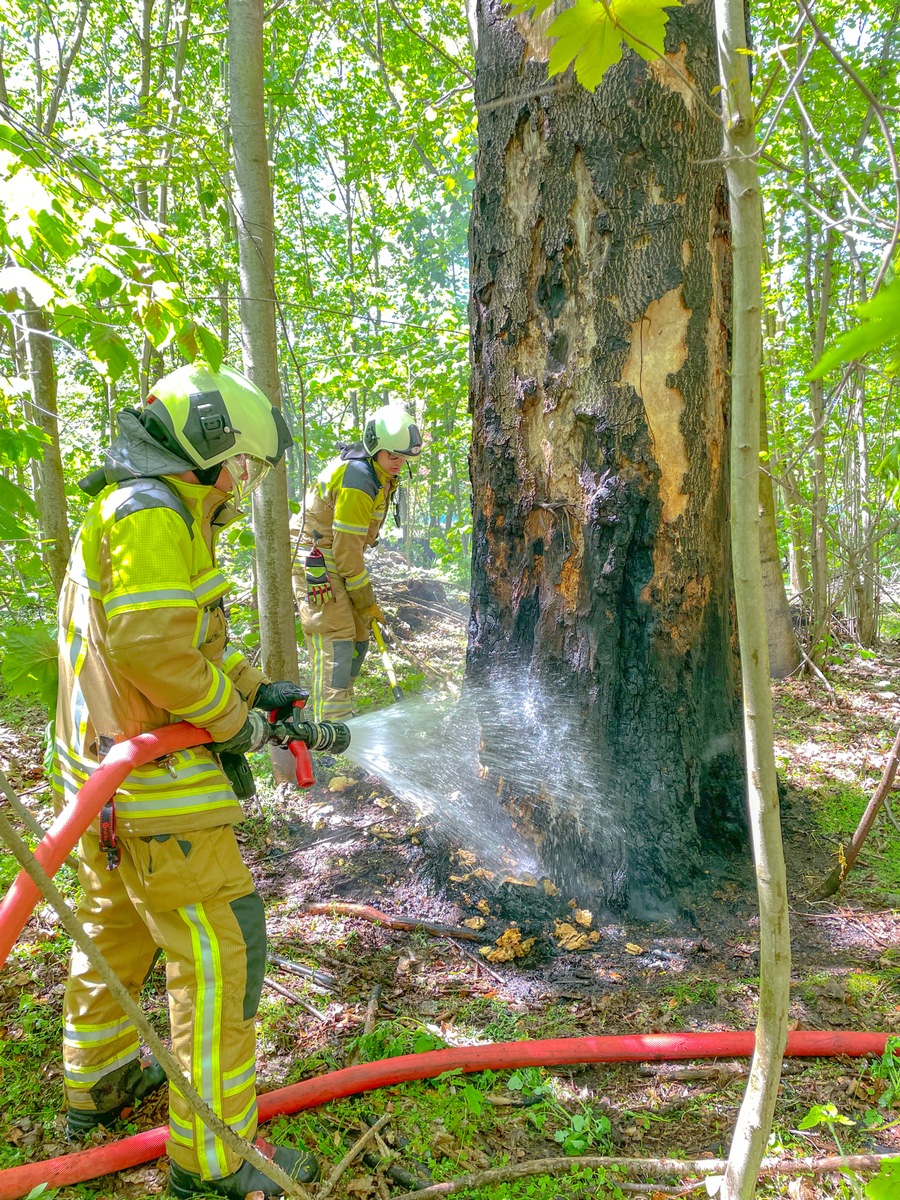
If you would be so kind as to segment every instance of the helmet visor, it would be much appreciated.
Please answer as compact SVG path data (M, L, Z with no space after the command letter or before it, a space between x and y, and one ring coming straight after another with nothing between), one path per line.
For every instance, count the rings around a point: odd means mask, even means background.
M420 455L422 448L422 437L418 427L412 423L408 427L408 442L406 448L392 451L401 455L405 458L414 458Z
M232 490L235 500L238 505L258 487L271 468L269 463L253 455L241 453L226 460L223 464L232 480Z

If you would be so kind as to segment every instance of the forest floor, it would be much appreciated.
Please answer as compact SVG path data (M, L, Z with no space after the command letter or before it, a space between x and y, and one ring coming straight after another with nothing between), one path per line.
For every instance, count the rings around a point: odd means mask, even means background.
M688 917L654 925L585 909L522 878L499 882L474 849L392 794L381 779L342 760L317 767L318 783L307 792L266 784L239 835L267 909L270 949L287 961L325 973L324 989L271 961L259 1017L259 1079L262 1092L365 1061L442 1047L539 1038L692 1031L753 1030L758 992L759 929L753 869L746 855L713 862L698 883ZM272 1121L263 1132L273 1141L306 1146L323 1157L326 1176L374 1118L389 1117L364 1158L342 1172L334 1197L398 1197L430 1182L565 1154L692 1159L725 1157L746 1077L745 1060L673 1064L606 1064L467 1075L401 1084ZM792 680L775 687L793 943L791 1028L900 1032L900 833L884 812L839 895L823 903L809 898L834 864L836 846L852 832L881 771L900 719L900 646L891 643L869 660L847 654L830 671L833 694L814 681ZM64 1154L59 1043L67 944L48 908L37 911L0 975L0 1168ZM789 1157L900 1151L900 1059L793 1059L786 1062L770 1150ZM395 654L402 687L438 686L461 676L466 608L424 574L390 593L386 609L414 660ZM650 1183L638 1172L598 1168L491 1184L467 1195L521 1198L687 1194L675 1173ZM0 736L0 763L43 824L48 823L37 713L8 702ZM54 1194L122 1200L165 1192L165 1159ZM760 1180L759 1196L799 1199L862 1195L860 1179L831 1176ZM453 926L457 935L387 927L350 911L309 909L327 902L371 906L407 924ZM161 1033L166 1029L164 972L158 965L145 988L144 1007ZM164 1124L166 1102L161 1094L139 1108L129 1132ZM508 895L539 895L533 920L511 921ZM389 699L377 658L366 667L372 706ZM511 947L535 937L530 954L498 962L501 936ZM8 856L0 862L0 888L14 872ZM64 867L58 877L74 897L75 883Z

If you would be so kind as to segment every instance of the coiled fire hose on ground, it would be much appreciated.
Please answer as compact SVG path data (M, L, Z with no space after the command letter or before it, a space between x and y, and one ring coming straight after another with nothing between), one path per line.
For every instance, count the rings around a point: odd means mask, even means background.
M353 1066L258 1096L260 1122L315 1107L339 1098L404 1082L434 1077L452 1069L470 1072L604 1062L655 1062L752 1055L755 1042L754 1032L730 1032L630 1035L524 1041L433 1051ZM48 892L67 913L66 926L76 921L49 879L130 771L156 758L211 740L207 733L183 722L114 746L74 801L58 818L33 855ZM84 1151L0 1171L0 1200L17 1200L42 1183L54 1187L68 1186L150 1161L164 1154L168 1128L161 1127ZM785 1056L882 1055L889 1034L839 1031L800 1031L789 1034ZM42 892L24 869L0 905L0 965L4 961ZM168 1073L186 1092L189 1085L163 1045L150 1046L175 1068ZM0 826L12 848L28 852L1 813ZM240 1152L270 1175L276 1166L265 1158L259 1164L248 1142ZM285 1177L277 1179L288 1195L308 1195L299 1185ZM139 1012L141 1033L150 1028ZM222 1123L208 1110L217 1125Z

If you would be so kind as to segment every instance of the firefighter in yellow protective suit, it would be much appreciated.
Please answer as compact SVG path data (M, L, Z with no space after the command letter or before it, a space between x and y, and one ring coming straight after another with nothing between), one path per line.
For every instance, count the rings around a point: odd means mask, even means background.
M214 562L216 532L237 517L239 502L282 457L291 439L281 415L249 380L234 370L191 366L174 372L158 382L144 409L119 413L119 432L101 467L80 484L94 499L76 540L59 602L60 675L54 784L59 803L68 803L114 743L183 719L209 731L215 742L133 770L79 846L80 921L135 999L160 950L165 953L173 1052L200 1095L240 1136L256 1137L255 1020L264 972L266 941L263 905L239 852L232 826L244 816L223 762L262 745L266 738L266 711L307 695L291 682L270 683L228 643L223 601L229 586ZM158 1064L141 1067L138 1035L81 952L74 949L65 997L63 1059L69 1137L79 1138L98 1125L110 1126L166 1079ZM169 1191L173 1196L276 1194L279 1188L210 1133L176 1090L169 1089ZM316 1160L306 1152L257 1143L293 1177L308 1181L318 1176Z
M365 549L376 544L404 465L421 454L422 435L407 411L399 405L387 405L377 410L365 425L361 443L341 447L340 455L326 466L308 497L301 527L295 530L300 549L295 558L294 579L301 621L311 666L311 700L314 720L340 720L352 714L353 685L366 655L372 621L384 621L364 560Z

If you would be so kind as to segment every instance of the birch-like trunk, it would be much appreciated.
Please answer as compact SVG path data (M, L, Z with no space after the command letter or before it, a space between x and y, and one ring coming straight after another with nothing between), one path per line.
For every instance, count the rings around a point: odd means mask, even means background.
M774 733L760 558L759 511L760 386L762 311L761 273L763 236L743 0L715 0L725 131L726 166L732 230L733 292L731 478L732 548L742 676L748 802L758 887L760 918L760 991L755 1050L721 1188L723 1200L752 1200L756 1181L772 1124L788 1027L790 967L790 930L774 756Z
M810 644L810 656L815 659L821 658L829 636L831 615L830 586L828 560L828 490L826 464L824 384L821 379L810 380L810 413L813 427L811 436L813 485L811 558L812 574L812 626ZM817 362L825 350L828 314L831 302L835 240L830 231L826 236L824 248L821 253L821 277L818 291L814 287L813 274L814 238L810 219L807 213L807 244L806 281L808 314L813 334L813 343L810 362Z
M26 329L25 342L32 399L33 419L48 437L41 460L34 463L35 501L38 510L42 540L41 553L57 595L61 588L71 548L64 477L59 442L57 398L57 377L50 333L50 323L44 310L27 306L22 316Z
M231 138L234 158L234 195L238 232L241 288L241 336L245 371L276 406L280 406L274 278L274 220L265 127L263 80L263 6L261 0L230 0L228 40ZM284 459L253 496L253 526L256 540L257 596L264 668L273 679L299 679L290 562L289 510Z
M765 610L765 618L771 678L782 679L788 676L799 666L801 659L798 642L793 627L784 584L778 542L773 484L769 469L767 424L765 406L761 395L760 410L760 447L763 452L763 460L759 475L760 553Z

